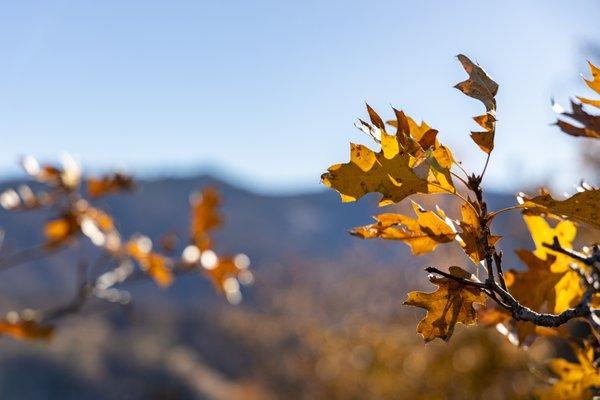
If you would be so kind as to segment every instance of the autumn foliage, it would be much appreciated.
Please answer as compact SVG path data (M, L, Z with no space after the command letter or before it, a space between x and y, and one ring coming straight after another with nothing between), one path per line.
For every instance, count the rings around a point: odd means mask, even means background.
M468 173L454 157L450 149L440 142L437 131L424 122L418 123L400 110L393 109L394 118L386 121L367 104L369 122L359 119L356 126L373 139L379 151L360 144L350 144L350 162L331 166L322 176L322 182L339 193L343 202L355 201L369 193L380 194L380 207L397 204L416 194L428 195L447 194L459 200L458 218L451 218L441 209L427 210L412 200L413 215L387 213L376 215L372 224L355 228L350 233L365 239L377 238L400 241L408 245L414 255L429 253L442 245L458 244L472 263L446 268L428 267L429 280L438 287L432 293L410 292L404 304L425 309L427 315L417 324L417 331L427 343L435 339L450 340L457 324L492 326L516 345L526 348L540 337L560 338L572 347L573 360L555 359L549 361L547 381L534 394L541 399L586 399L600 393L600 371L598 367L600 323L600 237L600 189L585 183L580 184L576 193L561 200L545 189L537 195L519 194L513 206L497 210L489 210L482 183L493 150L496 131L496 96L499 86L482 68L462 54L458 58L469 77L454 87L483 104L486 112L473 118L481 129L470 134L471 139L487 157L481 173ZM532 250L517 249L516 254L527 268L504 270L502 252L495 247L501 237L493 232L493 222L498 215L512 211L521 212L536 247ZM553 108L559 113L558 127L569 135L600 140L600 117L583 107L600 109L600 100L578 97L579 101L571 104L572 111L566 111L556 103ZM600 69L591 64L592 79L585 81L600 96ZM578 229L591 231L592 242L576 247ZM587 326L586 330L572 329L582 323Z
M28 248L0 257L0 270L12 268L32 260L53 255L82 241L90 241L98 251L97 260L92 263L80 266L78 289L71 301L47 309L37 310L27 309L21 312L11 311L0 323L0 335L7 335L17 339L49 339L53 334L58 320L79 311L92 299L125 305L130 302L131 296L127 289L129 282L151 279L162 289L171 286L177 275L193 273L203 274L214 286L218 292L224 294L231 303L237 303L241 300L240 283L246 284L252 282L252 273L248 270L249 260L244 254L230 255L217 254L212 237L214 230L221 226L223 219L219 210L221 201L218 191L212 187L207 187L190 197L190 233L187 245L179 255L173 255L177 238L167 233L156 246L149 237L141 234L125 237L119 231L118 224L109 213L95 206L94 200L108 195L135 190L135 182L131 176L119 172L108 174L99 178L91 177L84 181L80 166L69 156L64 156L61 165L41 165L35 158L28 156L21 159L21 164L26 173L37 183L23 185L15 189L7 189L0 194L0 205L9 211L22 212L46 208L52 216L41 228L46 241L33 248Z

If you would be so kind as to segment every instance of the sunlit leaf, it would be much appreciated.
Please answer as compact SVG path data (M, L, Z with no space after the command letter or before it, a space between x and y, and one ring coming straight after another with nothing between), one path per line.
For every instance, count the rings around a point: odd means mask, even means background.
M457 234L452 229L442 218L433 212L425 210L413 201L413 209L418 219L399 214L381 214L374 217L377 222L373 224L353 229L350 233L363 238L378 238L396 240L401 241L409 245L413 254L423 254L434 250L438 244L452 242Z
M585 342L584 347L572 346L576 357L577 362L571 362L561 358L556 358L550 361L548 365L551 372L556 375L557 379L550 387L537 389L536 394L542 400L553 400L557 399L576 400L585 400L593 398L590 389L600 387L600 373L594 364L594 351L592 346Z
M583 293L578 274L570 270L562 272L553 272L552 267L556 260L556 256L550 254L544 259L540 258L530 251L521 249L516 251L517 255L528 268L525 272L512 270L506 272L506 283L513 295L524 305L538 312L560 313L574 305L580 300Z
M151 250L151 241L149 245L147 244L149 239L145 238L139 238L129 241L126 246L126 250L131 257L136 260L142 270L146 272L162 289L171 285L173 281L173 274L170 265L171 261L167 258Z
M487 111L494 110L496 109L495 95L496 95L499 87L497 83L493 81L481 67L473 62L467 57L465 55L459 54L457 57L465 70L469 76L469 78L462 82L458 83L455 87L461 91L466 95L481 101L485 106Z
M486 108L486 114L480 115L473 118L484 130L480 132L471 132L471 139L486 153L490 154L494 147L495 128L496 118L495 112L496 108L496 102L495 97L499 87L487 74L481 67L474 63L467 57L461 54L457 56L463 67L470 77L466 80L454 86L465 94L482 102Z
M436 138L437 133L424 123L418 125L401 111L395 110L396 121L388 121L389 124L395 126L397 130L396 134L387 134L384 126L378 127L381 150L376 152L363 145L350 144L350 163L332 165L322 177L323 183L339 192L343 202L354 201L369 193L379 193L383 196L379 205L384 205L398 202L415 193L453 193L455 190L449 170L453 162L451 151L439 143ZM369 107L369 113L374 125L381 125L381 118Z
M556 200L549 194L544 194L531 198L525 198L522 207L527 209L529 213L544 214L549 214L587 224L600 230L600 189L592 189L579 192L565 200Z
M119 236L115 229L112 217L100 209L91 206L86 202L81 200L59 217L46 223L44 230L47 240L50 245L60 245L74 238L81 232L90 239L95 246L108 247L115 245L115 241L120 241Z
M478 215L473 208L468 204L463 203L461 206L461 220L459 223L461 230L459 237L457 238L464 251L471 259L476 264L480 264L478 263L485 258L485 251L481 237L480 223Z
M449 278L432 277L429 279L439 287L434 293L410 292L404 304L423 308L427 310L425 318L418 323L417 332L421 334L426 342L438 338L449 340L453 333L455 326L458 322L469 326L477 323L477 313L473 306L474 303L485 304L485 294L478 288L468 286ZM454 276L469 279L475 279L471 274L458 267L450 267L449 272Z
M208 187L203 190L201 194L192 198L191 203L191 222L190 231L193 243L201 250L205 250L211 247L211 241L210 232L222 224L222 219L218 211L220 204L220 199L219 194L216 188Z
M122 191L128 191L132 190L134 185L133 178L129 175L118 173L109 174L99 178L89 178L87 181L88 192L91 198L95 198Z

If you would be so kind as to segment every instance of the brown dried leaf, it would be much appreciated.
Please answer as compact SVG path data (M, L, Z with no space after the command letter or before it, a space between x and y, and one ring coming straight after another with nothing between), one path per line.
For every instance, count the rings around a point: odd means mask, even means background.
M425 318L420 321L417 327L417 332L421 334L426 342L439 338L448 341L452 335L456 324L461 323L469 326L477 323L477 313L473 305L474 303L485 304L486 296L480 289L469 286L448 278L430 277L431 281L439 287L434 293L410 292L404 304L423 308L427 310ZM458 267L449 267L449 272L454 276L467 279L475 279L471 274Z
M201 195L192 199L191 204L191 224L190 229L193 242L200 250L205 250L212 247L210 235L210 232L222 224L222 219L218 212L218 208L220 205L220 197L217 189L212 187L207 187L202 191Z
M132 176L117 172L117 173L108 174L100 178L89 178L87 181L89 197L95 198L122 191L131 191L134 187L134 182Z
M15 322L0 321L0 335L7 335L20 340L50 340L54 332L54 327L47 325L42 325L35 321L31 320L25 320L21 319Z

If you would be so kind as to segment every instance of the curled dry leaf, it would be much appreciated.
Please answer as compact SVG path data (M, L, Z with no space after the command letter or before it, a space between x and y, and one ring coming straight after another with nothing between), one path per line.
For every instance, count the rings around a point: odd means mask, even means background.
M434 293L410 292L404 304L427 309L426 317L420 321L417 327L417 332L421 334L426 342L438 338L448 341L453 334L455 326L458 322L469 326L477 323L477 313L472 304L485 304L486 296L478 287L467 286L460 282L449 278L430 277L431 282L437 285L438 289ZM454 266L449 268L450 274L459 278L477 280L472 275L459 267Z
M116 193L122 191L131 191L134 187L134 182L132 176L118 172L110 174L97 178L89 178L87 181L88 194L93 198L97 198L109 194Z
M470 77L462 82L458 83L455 87L466 95L482 102L486 108L485 114L474 117L474 120L485 130L480 132L471 132L471 139L487 154L491 153L494 147L495 128L496 120L496 102L495 97L499 87L497 83L493 81L480 66L472 62L469 58L461 54L457 56L463 67Z
M361 227L354 228L351 233L362 238L378 238L401 241L410 246L412 253L416 255L430 252L434 250L438 244L452 242L457 234L452 229L440 216L433 212L426 210L413 201L413 209L418 219L399 214L387 213L373 216L377 223Z
M564 132L572 136L600 139L600 116L588 113L581 105L571 101L571 107L572 111L569 112L565 110L559 104L553 104L553 108L561 117L567 117L567 120L563 119L558 119L556 125ZM589 62L589 66L592 74L592 80L584 79L587 85L598 94L600 94L600 69ZM578 96L577 98L583 103L594 107L600 109L600 100L590 99ZM577 125L572 124L569 120L575 121Z
M202 251L212 247L210 234L212 230L219 227L222 223L222 219L218 211L220 204L220 197L216 188L212 187L208 187L203 190L201 194L193 197L191 201L191 218L190 233L193 243Z

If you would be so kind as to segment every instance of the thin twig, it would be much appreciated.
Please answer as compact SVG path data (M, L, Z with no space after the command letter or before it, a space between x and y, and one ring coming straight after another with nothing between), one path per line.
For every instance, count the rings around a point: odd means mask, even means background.
M557 252L568 256L589 266L593 265L595 257L594 256L588 257L581 254L572 250L566 249L561 246L558 237L554 236L552 244L546 243L541 244L545 247Z
M513 210L522 208L522 206L520 205L515 205L517 206L512 206L493 211L488 214L488 218L491 219L502 213Z
M496 266L496 271L500 285L504 290L508 290L506 285L502 268L502 252L494 252L493 255L494 263Z
M484 283L480 282L473 281L469 279L457 276L451 274L438 269L435 267L428 267L424 269L427 272L437 274L446 278L451 279L460 283L466 286L476 287L480 289L486 290L489 288Z
M463 168L461 164L455 161L454 160L454 165L456 165L465 175L465 177L468 177L469 175L465 169Z
M461 177L455 173L451 171L449 171L451 175L458 179L460 181L467 187L468 187L468 184L466 180L465 180Z
M486 172L489 162L491 154L491 152L489 153L487 153L487 155L484 167L482 173L480 174L480 178L482 179Z

